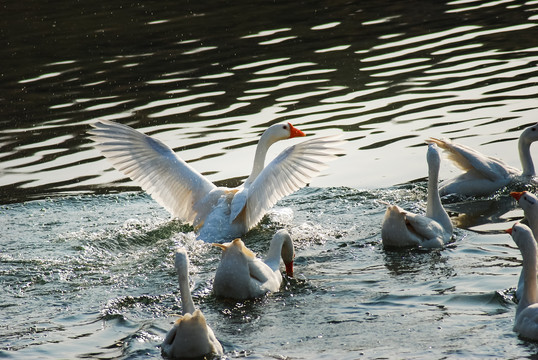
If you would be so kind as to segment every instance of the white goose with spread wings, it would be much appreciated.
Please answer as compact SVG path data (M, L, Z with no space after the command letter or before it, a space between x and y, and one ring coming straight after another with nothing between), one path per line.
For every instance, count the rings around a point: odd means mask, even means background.
M306 135L288 123L271 125L262 135L257 145L251 174L242 185L236 188L217 187L173 152L167 145L128 126L110 121L101 120L94 124L94 128L89 132L96 148L119 170L136 182L175 217L193 224L200 239L210 242L214 241L221 242L241 236L258 223L266 212L281 198L303 187L326 167L326 162L335 158L341 150L337 147L343 143L338 136L331 136L316 138L288 147L265 167L266 152L275 141Z

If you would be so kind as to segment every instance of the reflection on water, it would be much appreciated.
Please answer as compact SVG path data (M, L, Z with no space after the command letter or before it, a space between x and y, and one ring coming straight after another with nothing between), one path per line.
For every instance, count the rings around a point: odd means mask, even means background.
M517 139L522 128L537 121L538 7L536 1L482 1L280 2L185 2L129 3L94 1L67 8L60 3L31 1L3 3L0 27L6 41L0 63L0 172L1 282L0 356L119 358L159 357L158 345L180 310L172 259L176 245L189 248L194 282L193 296L231 356L317 358L393 357L397 348L401 357L418 358L465 357L521 357L536 353L536 346L517 339L511 330L514 308L511 289L516 283L521 261L515 245L501 230L523 215L504 190L488 199L444 199L457 226L454 244L439 252L387 252L380 247L380 225L386 202L396 202L407 210L425 212L425 137L449 137L519 167ZM238 185L248 174L259 134L273 122L289 121L312 137L340 132L347 139L346 152L308 187L278 203L279 207L245 238L254 251L262 253L276 228L288 227L297 243L296 279L288 279L283 293L257 301L229 304L211 296L211 283L219 255L209 245L196 242L190 228L168 219L169 215L145 194L95 195L99 193L138 189L94 150L85 133L98 118L123 122L164 141L199 171L220 184ZM459 171L443 160L440 178L452 177ZM273 155L289 144L275 145ZM53 195L72 194L64 200Z
M124 122L160 138L181 153L182 157L214 181L243 178L247 175L256 139L265 126L278 121L291 121L313 136L343 130L348 142L348 155L331 166L313 185L342 185L368 188L392 185L423 177L423 162L416 161L423 139L432 136L450 136L492 155L501 155L509 164L518 164L515 141L521 128L536 121L536 69L538 48L534 34L538 19L532 3L503 2L487 3L454 1L447 3L420 4L420 12L412 2L366 4L339 2L321 8L318 3L304 4L271 3L257 4L237 3L218 6L164 2L147 7L136 3L128 7L100 2L82 5L75 13L52 6L44 9L27 2L6 6L3 29L10 41L9 56L2 58L4 89L0 121L1 201L5 203L67 191L93 191L134 186L115 171L93 150L85 135L90 123L102 118ZM447 176L455 170L446 165L442 175ZM22 16L9 16L12 11Z

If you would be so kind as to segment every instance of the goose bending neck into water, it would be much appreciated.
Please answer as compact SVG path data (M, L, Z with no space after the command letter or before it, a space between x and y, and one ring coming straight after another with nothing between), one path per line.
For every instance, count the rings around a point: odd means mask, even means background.
M383 221L381 234L384 247L414 247L437 248L441 247L451 239L453 226L449 217L442 205L438 189L438 177L440 166L440 157L439 152L435 144L429 144L427 153L428 173L428 187L426 217L406 211L395 205L390 205L387 209Z
M182 303L182 316L175 323L173 327L168 333L164 341L161 346L162 352L165 356L173 358L188 358L201 357L205 355L212 354L223 355L223 349L220 343L216 338L212 330L207 324L204 316L200 310L195 309L190 290L188 276L188 257L185 249L180 249L176 252L175 261L175 266L178 276L180 292Z
M537 247L536 242L529 227L522 224L516 223L512 228L507 230L511 235L521 252L523 258L524 280L524 290L516 311L515 320L515 324L513 330L518 333L524 338L532 340L538 340L538 299L537 276Z
M241 239L236 239L231 242L223 244L213 244L223 250L221 260L216 272L213 284L213 290L216 296L242 300L262 296L268 292L275 292L279 290L282 282L282 277L279 270L281 257L285 265L287 276L293 276L293 270L294 248L292 240L287 230L279 230L273 237L266 257L264 261L256 257L254 253L247 248Z
M440 194L444 195L453 193L468 196L478 196L489 195L501 188L507 185L514 179L521 176L526 177L531 177L535 176L535 169L530 151L530 147L532 143L538 140L538 123L525 129L521 134L519 138L518 145L519 154L522 167L522 171L506 164L502 160L492 157L488 157L469 147L455 143L447 139L441 139L431 138L425 141L435 143L440 147L448 152L448 158L458 167L462 169L464 173L452 179L443 181L440 186Z
M97 148L111 162L113 166L136 182L175 217L192 224L199 233L198 237L205 241L224 241L241 236L258 223L266 212L280 199L303 187L326 167L326 162L335 158L341 150L337 147L343 143L338 136L330 136L313 139L288 147L265 167L265 158L269 147L277 141L306 135L289 123L271 125L262 135L256 149L252 171L244 184L236 188L218 187L180 158L167 145L128 126L110 121L102 120L93 124L94 129L88 131Z

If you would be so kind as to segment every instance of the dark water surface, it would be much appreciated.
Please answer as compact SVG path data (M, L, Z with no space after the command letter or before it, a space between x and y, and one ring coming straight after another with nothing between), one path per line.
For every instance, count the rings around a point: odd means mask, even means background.
M380 244L380 225L387 201L413 211L425 211L426 137L449 137L519 167L517 139L523 128L538 121L538 1L339 1L326 2L185 2L108 2L10 1L0 4L0 33L4 43L0 60L0 284L0 356L6 358L159 358L162 339L181 309L172 258L176 246L186 246L190 252L195 299L224 346L228 357L316 359L396 358L515 358L536 356L538 345L518 339L511 329L516 306L511 296L520 270L521 256L509 236L500 232L522 216L505 189L487 199L444 199L457 228L454 244L441 251L384 251ZM287 120L311 136L342 133L346 152L306 188L283 200L244 240L262 255L273 232L288 227L297 245L296 278L287 280L282 292L260 300L235 303L219 301L210 292L219 252L195 239L189 227L169 219L169 214L105 161L87 139L86 132L98 118L126 123L164 141L199 171L220 184L238 184L249 174L258 135L270 124ZM459 173L446 159L442 164L441 179ZM273 154L291 144L292 140L276 145Z

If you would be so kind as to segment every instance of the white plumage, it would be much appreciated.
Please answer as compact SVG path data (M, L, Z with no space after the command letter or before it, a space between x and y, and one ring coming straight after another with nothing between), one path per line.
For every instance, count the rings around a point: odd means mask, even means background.
M507 185L515 178L520 176L527 177L531 177L535 175L535 170L530 151L531 144L538 139L538 123L527 128L521 133L518 144L519 154L523 170L522 171L506 164L500 159L486 156L475 150L467 146L455 143L447 139L439 139L431 138L425 141L432 143L436 143L438 146L447 151L449 159L458 167L465 172L454 178L443 181L440 185L440 192L441 196L454 193L469 196L478 196L489 195L501 188Z
M195 309L190 290L188 276L188 258L186 250L180 249L176 252L175 259L175 266L178 276L180 291L182 302L182 316L177 320L172 328L167 334L161 346L162 354L170 358L197 358L211 354L223 355L223 349L220 343L216 338L212 330L207 324L204 316L199 309Z
M529 227L523 224L516 223L511 229L507 230L511 235L521 252L523 258L524 290L516 311L514 329L521 337L532 340L538 340L538 301L537 278L537 246L532 232Z
M268 292L277 292L282 284L282 277L280 271L280 259L282 258L286 268L286 272L289 276L293 276L293 270L294 248L292 240L287 230L279 230L273 237L266 257L263 261L255 256L239 238L224 244L214 244L223 250L221 260L217 269L213 285L213 291L217 296L242 300L262 296Z
M429 144L427 153L428 173L428 187L426 215L422 216L406 211L395 205L388 206L383 221L381 235L384 247L413 247L436 248L442 247L451 239L453 226L449 217L442 205L438 190L438 177L440 166L440 157L439 152L435 144Z
M167 145L128 126L109 121L101 120L94 124L90 134L96 148L119 170L136 182L175 217L192 224L199 233L199 239L221 242L241 236L258 223L266 212L281 198L303 187L326 167L326 162L334 158L342 150L337 147L343 143L337 135L312 139L289 147L266 166L265 159L267 151L274 142L305 134L288 123L272 125L263 133L257 145L253 168L250 175L242 185L236 188L217 187L205 177L176 155Z

